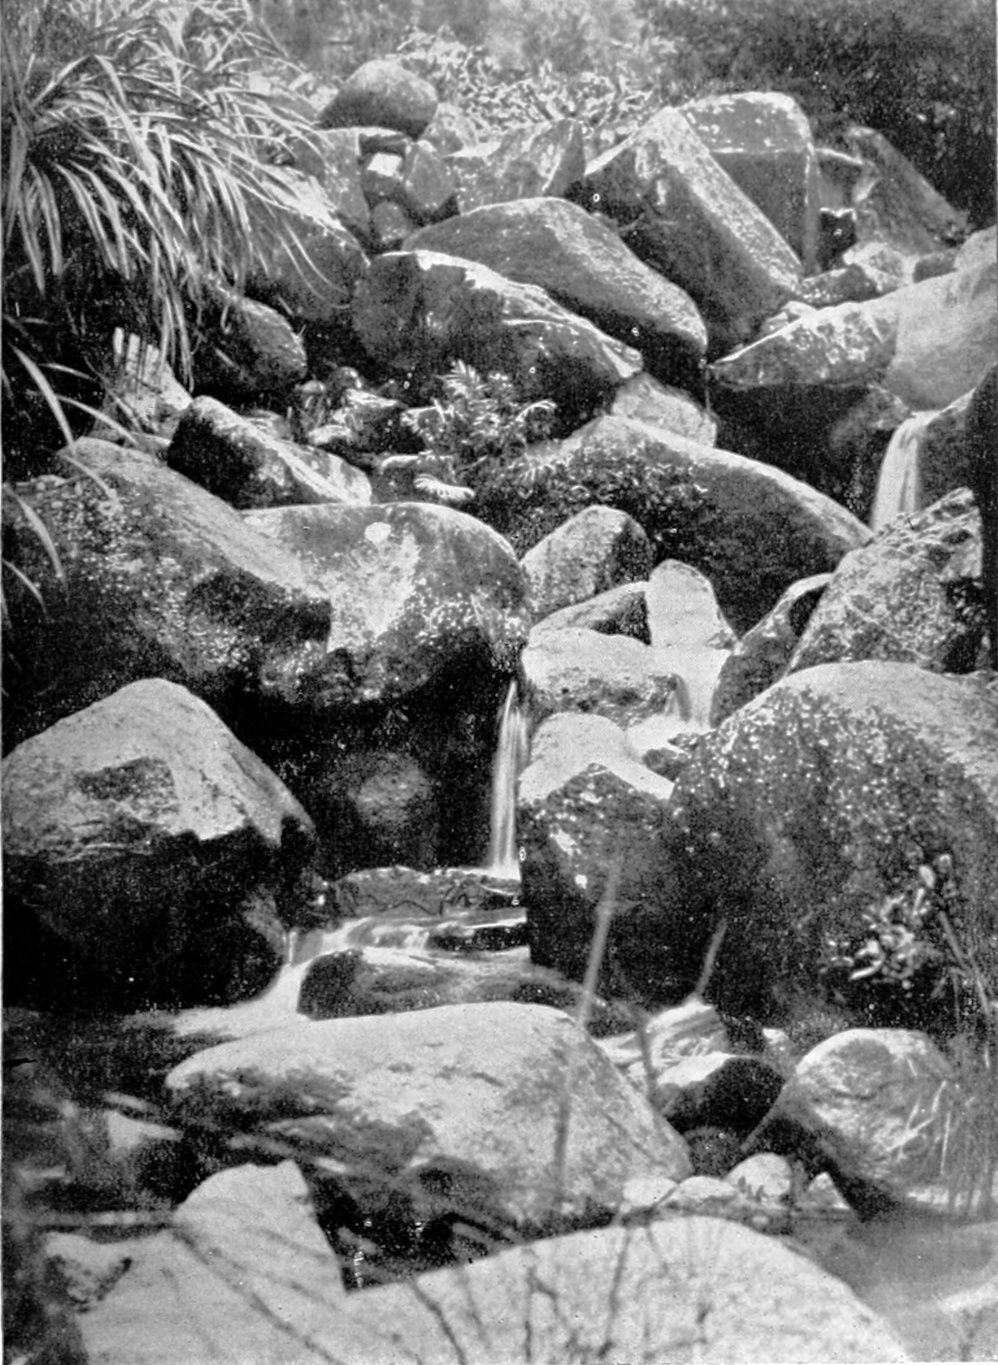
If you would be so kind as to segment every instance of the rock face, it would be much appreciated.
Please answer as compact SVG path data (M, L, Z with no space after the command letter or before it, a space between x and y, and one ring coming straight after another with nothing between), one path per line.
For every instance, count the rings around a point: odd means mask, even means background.
M642 352L646 368L664 381L696 374L697 363L706 350L706 330L690 297L637 258L607 225L575 205L551 197L493 204L420 231L406 242L407 250L425 249L479 262L507 278L544 289L556 302L588 319L607 334Z
M595 505L577 514L527 552L520 563L529 584L532 612L535 620L539 620L562 608L585 602L603 592L626 583L646 579L652 566L652 551L646 533L630 516L615 509Z
M188 995L182 982L192 960L216 957L240 924L249 894L291 883L306 861L313 841L311 820L274 774L230 733L204 703L170 682L150 680L130 685L15 748L3 764L5 862L11 915L37 914L42 923L126 999L196 998L212 975L209 968ZM282 934L274 919L266 970L276 967Z
M677 782L672 805L673 893L686 912L666 934L676 948L699 922L702 944L723 916L729 925L712 981L712 997L720 1003L776 1017L797 989L814 988L839 958L858 967L872 965L862 951L872 935L885 953L872 959L873 969L845 991L858 1009L875 1008L888 1019L904 1009L905 992L891 975L905 970L888 945L907 915L912 934L928 950L932 934L918 910L949 904L957 938L987 978L996 968L994 928L998 891L998 868L993 855L998 835L998 698L984 680L942 677L911 664L866 662L820 665L791 675L745 706L699 744ZM954 1002L948 988L932 1003L925 979L922 1001L935 1026ZM923 964L931 981L943 962L930 956Z
M413 1013L403 1019L372 1017L297 1024L202 1051L173 1070L167 1082L175 1102L199 1113L235 1116L249 1103L258 1116L257 1131L270 1138L338 1159L341 1181L370 1217L378 1217L391 1199L412 1201L415 1219L459 1213L473 1222L540 1229L559 1217L582 1218L616 1207L627 1179L656 1174L679 1178L690 1172L684 1146L565 1014L539 1006L500 1003L450 1006ZM564 1158L558 1158L558 1134L566 1104L571 1110Z
M585 170L584 129L577 119L565 118L511 129L494 142L469 149L450 159L449 166L459 181L459 201L462 212L469 213L481 207L541 196L563 196L582 179Z
M800 262L770 222L722 169L679 111L666 108L623 142L587 166L585 185L589 205L617 220L623 240L641 258L691 295L707 324L712 354L722 354L745 339L792 295L800 274Z
M686 705L675 674L658 654L640 641L621 635L606 635L579 627L533 633L520 660L530 712L535 721L557 712L575 711L607 717L624 728L653 716L673 711Z
M396 62L377 59L366 63L353 72L319 116L320 128L338 128L369 125L398 130L417 139L431 122L437 106L436 93L431 85Z

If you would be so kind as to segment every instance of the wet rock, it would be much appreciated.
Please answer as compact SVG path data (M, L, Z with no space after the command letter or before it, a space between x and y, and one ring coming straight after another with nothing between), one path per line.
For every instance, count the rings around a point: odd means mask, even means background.
M433 252L393 252L377 258L354 296L353 320L358 336L371 358L397 372L416 375L422 379L445 370L457 358L484 373L498 370L511 376L523 401L550 398L559 406L559 416L589 410L642 368L637 352L603 334L590 323L568 312L537 287L513 283L481 265Z
M534 620L539 620L562 608L578 604L624 583L645 580L652 566L652 551L646 533L630 516L612 508L595 505L577 514L527 552L520 563L528 583Z
M737 642L722 666L711 706L710 719L713 726L719 725L743 705L778 680L784 673L801 636L832 576L824 573L803 579L788 588L770 612Z
M181 1112L233 1122L251 1105L259 1135L335 1159L341 1184L368 1217L375 1218L389 1200L412 1200L414 1215L427 1220L456 1212L484 1226L542 1228L561 1217L577 1219L615 1208L626 1180L638 1175L681 1177L689 1172L683 1143L648 1107L566 1015L540 1006L499 1003L449 1006L409 1014L403 1027L389 1016L299 1023L203 1051L171 1071L167 1084ZM554 1156L565 1104L572 1106L564 1161Z
M279 780L227 730L207 706L184 689L160 679L134 683L17 747L3 763L4 835L11 913L33 913L107 979L108 990L141 1000L187 993L182 981L193 957L212 958L212 937L241 922L246 896L261 886L279 887L294 880L312 849L312 821ZM268 941L246 923L244 952L266 950ZM273 920L269 948L271 971L280 947L280 926ZM209 987L206 980L191 982L189 1000Z
M632 419L654 426L660 426L679 435L708 446L715 445L717 436L717 423L711 415L687 394L677 389L664 386L647 374L642 374L628 381L618 389L609 410L609 415Z
M707 939L723 917L728 927L711 979L712 996L722 1008L779 1024L795 998L831 981L856 1018L873 1009L886 1022L920 1017L926 1027L948 1027L954 1002L942 939L934 940L934 910L948 903L959 920L958 939L985 974L994 970L993 907L998 901L998 871L993 856L998 825L998 701L982 679L945 678L913 664L872 662L820 665L794 673L736 712L717 731L702 737L675 787L669 838L677 864L671 876L678 903L684 904L683 930L665 920L665 948ZM905 922L926 955L904 967L887 945ZM861 978L849 980L851 968L872 965L862 954L872 938L884 951ZM900 985L906 971L912 987Z
M365 504L371 501L370 483L362 472L332 454L273 438L214 398L196 398L181 418L165 457L168 465L237 508L268 507L292 504L323 503Z
M581 123L575 119L564 118L511 129L489 146L472 146L464 154L450 158L449 168L458 180L461 212L468 213L482 207L542 196L562 197L582 179L585 169L584 135Z
M531 716L536 722L557 712L578 711L605 717L626 728L642 719L683 706L675 675L653 650L633 638L576 628L532 633L520 662Z
M646 644L650 644L645 582L627 582L574 605L555 610L533 625L530 638L536 641L546 630L585 629L603 634L628 636Z
M679 110L664 109L623 142L588 165L584 182L588 206L615 219L623 241L642 259L689 294L706 321L712 354L722 354L747 338L794 293L801 269L798 259L771 223L719 166Z
M447 919L471 913L505 911L516 897L517 885L481 872L454 868L436 869L430 873L403 867L365 868L340 878L330 887L330 905L337 915L347 919L394 914L401 906L404 913Z
M250 525L271 543L298 557L327 601L325 657L321 675L315 679L317 706L357 707L375 703L388 704L462 669L511 673L526 630L525 581L507 543L482 523L462 513L422 503L399 503L367 508L324 505L247 513ZM297 686L294 676L272 679L276 692Z
M555 198L529 198L482 207L415 234L405 245L411 250L430 250L477 262L514 281L541 287L562 306L588 319L603 332L642 352L646 368L664 380L693 378L706 347L706 330L689 296L638 259L607 225L575 205Z
M412 754L396 750L358 748L322 766L316 774L306 776L299 790L315 821L320 850L328 846L331 867L335 867L341 849L349 849L350 860L361 866L387 866L398 863L429 870L438 862L440 801L434 780Z
M210 307L203 312L199 324L210 340L195 350L193 362L195 392L206 393L228 402L262 402L285 397L292 386L306 377L308 367L304 346L286 318L268 305L253 301L224 290L216 290Z
M338 128L372 125L398 130L413 138L419 138L432 119L437 107L437 95L430 83L409 71L398 62L377 59L365 63L353 72L319 116L319 128Z
M681 105L681 113L721 167L766 216L800 258L807 273L814 270L816 264L819 205L818 162L808 119L796 101L787 95L766 92L711 96Z
M812 613L787 666L788 673L835 661L879 659L914 663L937 672L968 673L974 666L985 628L980 602L980 521L968 491L960 489L915 517L898 517L882 529L869 544L849 553L838 567Z

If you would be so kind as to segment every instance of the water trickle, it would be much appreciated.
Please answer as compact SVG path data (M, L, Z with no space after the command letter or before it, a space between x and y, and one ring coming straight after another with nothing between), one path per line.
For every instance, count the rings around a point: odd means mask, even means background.
M901 423L892 436L881 464L870 521L872 530L877 531L899 515L911 515L919 510L921 489L919 461L923 433L928 422L935 415L932 411L915 414Z
M518 778L528 759L528 734L526 717L519 704L515 680L510 686L501 714L497 747L493 763L490 841L487 871L496 877L518 879L520 875L516 827L516 795Z

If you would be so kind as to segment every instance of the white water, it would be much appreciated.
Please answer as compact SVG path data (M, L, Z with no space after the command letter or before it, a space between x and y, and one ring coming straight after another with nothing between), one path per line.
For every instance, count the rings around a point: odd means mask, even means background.
M881 464L870 521L872 531L878 531L899 515L912 515L919 510L921 503L921 485L919 463L923 432L935 412L920 412L905 420L893 433Z
M489 852L486 870L494 876L509 879L519 879L520 873L516 828L516 796L518 779L528 759L528 734L526 717L518 702L516 681L510 685L501 714L497 747L493 763L493 771Z

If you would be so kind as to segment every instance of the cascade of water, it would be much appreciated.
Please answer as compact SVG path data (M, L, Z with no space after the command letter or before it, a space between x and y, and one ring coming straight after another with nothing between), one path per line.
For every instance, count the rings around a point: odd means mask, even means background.
M526 718L518 703L517 686L515 680L510 686L501 714L497 747L493 765L490 842L487 870L497 877L516 878L520 876L515 816L517 780L528 758L528 738Z
M900 514L911 515L920 509L920 480L919 459L923 432L933 412L915 414L900 424L893 434L881 463L870 522L876 532Z

